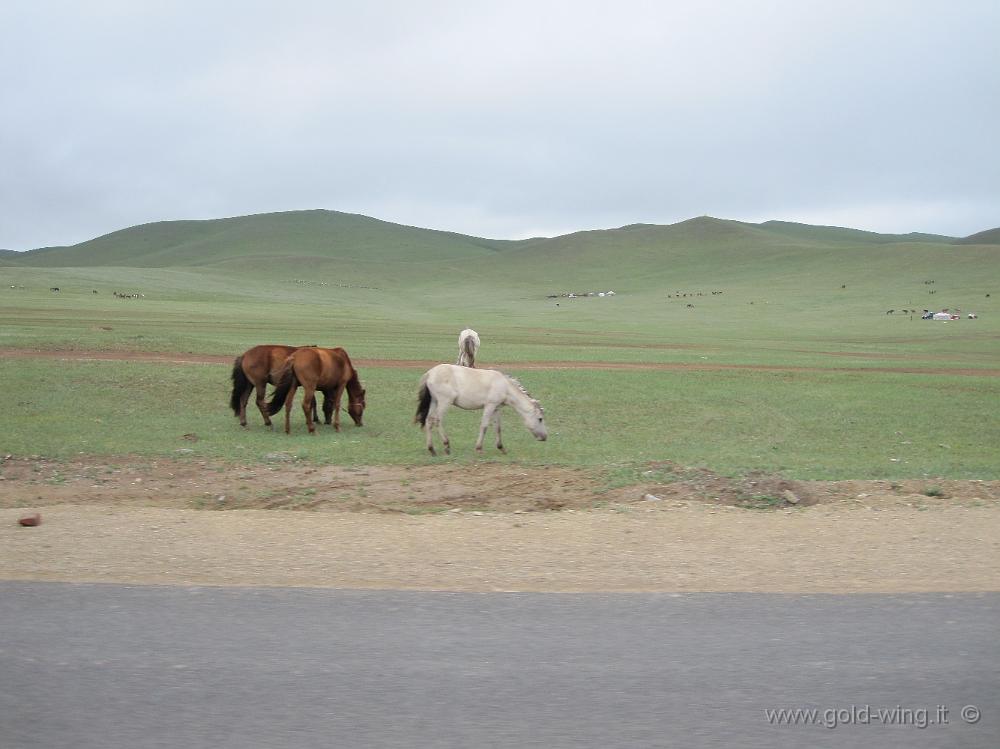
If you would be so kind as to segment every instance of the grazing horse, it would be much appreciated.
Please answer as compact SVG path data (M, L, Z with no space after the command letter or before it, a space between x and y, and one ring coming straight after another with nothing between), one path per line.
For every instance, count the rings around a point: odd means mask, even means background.
M285 432L290 434L290 414L296 388L301 385L304 389L303 407L309 432L315 433L313 418L315 407L315 393L318 389L325 394L324 409L325 423L330 424L332 414L334 430L340 430L340 403L344 389L348 392L348 413L358 427L362 426L362 416L366 405L365 392L360 383L357 372L344 348L333 348L303 347L289 354L279 374L275 390L267 408L272 416L285 405Z
M437 426L446 454L450 454L450 443L443 426L443 416L451 404L467 410L484 410L475 449L481 453L486 430L491 422L495 422L497 439L496 446L502 452L506 452L502 443L499 407L509 405L517 411L529 431L540 441L548 439L542 406L527 393L518 381L496 370L472 369L456 365L440 364L429 370L421 379L417 410L414 421L425 429L427 450L433 455L437 455L433 443L433 427Z
M480 340L476 331L470 328L466 328L460 332L458 343L459 347L459 356L456 362L456 365L475 368L475 357L480 346Z
M282 345L259 345L251 348L235 359L232 374L233 387L230 403L235 415L239 417L241 426L247 427L246 408L251 391L256 387L256 404L262 414L266 426L271 428L272 424L266 401L266 385L277 383L276 376L289 355L301 347Z

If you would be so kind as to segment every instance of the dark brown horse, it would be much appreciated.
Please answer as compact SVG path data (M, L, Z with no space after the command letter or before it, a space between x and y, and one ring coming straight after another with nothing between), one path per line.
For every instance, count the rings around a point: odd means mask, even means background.
M296 388L301 385L304 389L303 410L305 414L309 432L314 433L315 392L319 390L325 394L324 407L325 423L329 424L333 414L333 426L338 432L340 427L340 401L345 388L348 393L348 412L357 426L362 426L362 417L365 407L365 392L360 383L358 374L344 348L328 348L309 347L298 349L288 356L278 376L274 393L268 405L269 414L274 415L285 405L285 431L290 434L290 413Z
M266 401L266 385L277 383L276 375L281 369L289 355L301 347L282 345L259 345L251 348L235 359L232 374L233 387L230 403L235 415L239 417L241 426L247 426L246 408L251 391L256 387L256 403L268 427L272 425Z

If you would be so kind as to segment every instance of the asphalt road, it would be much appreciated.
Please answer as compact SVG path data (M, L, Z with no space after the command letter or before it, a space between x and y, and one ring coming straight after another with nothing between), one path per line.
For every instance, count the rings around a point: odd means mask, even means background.
M0 746L4 749L276 748L323 747L907 747L1000 747L1000 594L927 595L615 594L484 594L246 588L196 588L44 583L0 583ZM771 725L766 710L816 708L818 725Z

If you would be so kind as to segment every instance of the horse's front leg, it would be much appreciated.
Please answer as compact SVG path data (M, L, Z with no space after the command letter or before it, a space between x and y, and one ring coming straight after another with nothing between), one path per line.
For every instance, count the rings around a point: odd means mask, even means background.
M333 406L334 410L333 417L333 424L335 431L340 432L340 412L342 396L346 385L338 385L335 390L333 399L334 401Z
M324 419L324 423L327 425L331 425L333 417L334 401L329 392L324 391L324 401L323 405Z
M488 404L483 407L483 416L481 420L480 428L475 447L476 452L482 452L485 434L498 407Z
M285 404L285 430L286 434L290 434L290 415L297 386L293 383L288 393Z

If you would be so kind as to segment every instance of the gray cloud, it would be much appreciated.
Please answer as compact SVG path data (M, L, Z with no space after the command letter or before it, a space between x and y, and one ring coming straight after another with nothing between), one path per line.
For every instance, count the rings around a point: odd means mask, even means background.
M995 41L1000 31L1000 7L993 2L914 3L904 0L857 2L651 2L229 3L33 2L15 0L0 7L0 204L0 246L15 249L77 242L115 229L150 221L320 207L357 212L399 222L495 237L520 237L639 222L667 223L701 214L752 220L779 218L890 231L926 231L962 235L1000 224L1000 157L992 131L1000 113Z

